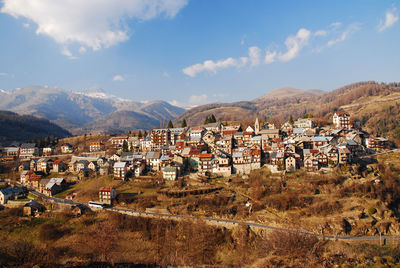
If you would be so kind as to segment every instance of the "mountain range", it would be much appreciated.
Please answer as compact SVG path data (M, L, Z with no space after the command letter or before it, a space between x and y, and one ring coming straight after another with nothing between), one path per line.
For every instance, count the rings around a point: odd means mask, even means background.
M318 121L329 121L334 111L340 110L349 111L353 119L358 119L367 130L376 135L381 135L400 140L400 83L379 83L372 81L364 81L350 84L328 92L315 89L304 90L287 87L273 90L264 95L253 100L228 103L214 103L198 106L186 111L182 108L174 106L164 101L139 102L123 99L108 95L104 91L97 89L93 89L80 92L73 92L53 87L41 86L31 86L11 91L0 91L0 110L6 110L15 112L21 115L31 115L47 119L70 132L74 135L86 133L122 133L137 129L149 129L166 124L169 120L173 120L174 124L179 126L184 118L189 126L201 125L206 117L214 114L218 120L227 121L237 121L250 124L258 117L262 121L269 121L278 124L288 120L291 115L295 119L309 113Z
M373 134L384 136L398 140L400 145L400 83L380 83L373 81L363 81L346 85L337 89L328 92L319 90L304 90L292 88L282 88L274 90L260 97L250 101L244 101L229 103L216 103L198 106L189 110L182 114L174 120L175 125L180 123L184 118L189 125L197 125L202 124L207 116L214 114L218 120L225 121L239 121L246 124L252 124L257 116L262 121L269 121L279 125L291 117L295 119L303 116L307 114L313 116L316 121L325 121L324 123L330 122L333 113L338 110L346 111L350 113L352 118L360 120L362 127Z
M86 133L120 133L129 131L135 129L146 129L158 126L164 122L175 118L184 112L184 109L170 104L164 101L159 101L139 102L131 100L123 99L108 95L102 89L93 89L81 92L74 92L54 87L42 86L30 86L9 91L0 90L0 110L12 111L22 115L33 115L37 117L45 118L76 135Z

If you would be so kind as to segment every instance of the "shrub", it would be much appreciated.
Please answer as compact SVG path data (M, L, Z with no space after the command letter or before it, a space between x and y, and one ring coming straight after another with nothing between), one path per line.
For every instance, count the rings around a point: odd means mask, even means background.
M375 214L377 212L376 208L372 207L371 206L368 210L368 213L371 215Z

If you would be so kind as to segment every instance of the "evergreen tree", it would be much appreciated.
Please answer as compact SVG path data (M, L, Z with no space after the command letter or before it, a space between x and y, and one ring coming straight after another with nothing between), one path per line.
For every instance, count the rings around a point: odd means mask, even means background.
M124 152L128 152L129 150L127 141L124 141L122 147L122 151Z
M187 127L187 123L185 118L184 120L183 118L181 126L183 128Z
M142 138L142 134L141 130L139 130L138 135L139 138Z
M294 122L292 115L290 115L289 120L289 121L292 125Z
M171 120L169 120L167 127L168 128L174 128L173 124Z
M210 117L210 121L209 119L210 122L208 123L216 123L217 121L213 113Z

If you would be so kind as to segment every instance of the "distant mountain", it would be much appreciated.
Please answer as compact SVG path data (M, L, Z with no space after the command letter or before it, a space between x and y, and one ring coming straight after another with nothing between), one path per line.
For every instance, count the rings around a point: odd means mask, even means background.
M61 138L66 137L72 135L67 131L52 123L46 119L36 118L36 117L27 115L21 116L15 113L7 111L0 111L0 144L6 145L13 142L23 143L29 140L40 139L50 136L51 137L57 137Z
M297 89L289 87L283 87L285 88L281 88L273 90L262 96L254 100L254 101L258 101L274 99L278 99L296 97L318 96L322 95L327 92L325 92L321 90L319 90L314 89L306 90Z
M184 118L189 125L197 125L202 124L206 116L213 114L219 119L225 121L239 121L251 124L257 116L262 121L271 121L275 123L282 123L288 119L290 115L294 118L301 117L307 113L311 114L319 120L330 121L335 110L344 110L350 112L353 119L359 119L363 127L370 132L374 134L384 136L398 140L400 145L400 83L392 83L388 84L371 81L364 81L350 84L329 92L317 90L302 90L291 88L283 88L271 91L263 96L247 102L221 103L209 104L196 107L187 111L174 120L174 123L180 123Z
M287 107L292 104L305 103L315 97L323 95L325 91L319 90L304 90L287 87L274 90L252 101L245 101L230 103L217 103L198 106L187 111L175 119L175 123L179 123L185 118L188 123L192 125L196 125L201 124L206 116L213 114L219 119L229 121L250 121L254 120L256 116L263 118L266 117L274 116L282 111L283 106Z
M121 118L115 121L122 123L120 127L115 122L108 132L114 131L119 132L123 129L128 129L149 128L159 126L161 120L170 120L178 116L186 110L163 101L138 102L107 95L102 89L91 89L80 92L75 92L64 90L59 88L44 86L29 86L24 88L16 89L12 91L0 91L0 109L12 111L22 115L33 115L49 119L52 122L71 131L74 134L81 134L85 132L100 131L101 125L110 126L111 122L104 122L101 120L109 120L123 114L125 119ZM131 113L115 113L121 111L133 112ZM129 127L125 122L133 123ZM107 115L113 115L108 118Z

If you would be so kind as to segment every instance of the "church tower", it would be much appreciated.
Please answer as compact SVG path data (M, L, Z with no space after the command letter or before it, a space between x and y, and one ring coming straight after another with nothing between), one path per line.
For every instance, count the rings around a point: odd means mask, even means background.
M258 117L257 116L254 126L256 136L257 135L259 134L260 129Z

